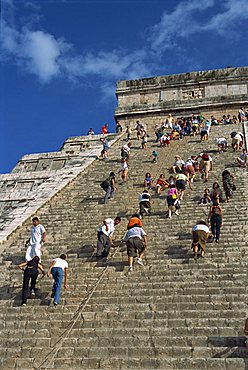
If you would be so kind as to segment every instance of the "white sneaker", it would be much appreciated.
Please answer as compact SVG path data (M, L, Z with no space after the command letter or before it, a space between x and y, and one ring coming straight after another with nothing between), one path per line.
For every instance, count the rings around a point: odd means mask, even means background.
M171 219L171 215L169 215L168 218Z
M142 266L144 266L144 264L141 258L138 258L137 261L138 264Z
M179 216L179 213L177 209L175 212L175 215Z
M129 265L128 272L133 272L133 268L134 267L130 266Z
M33 290L31 290L31 298L34 299L35 297L35 291Z

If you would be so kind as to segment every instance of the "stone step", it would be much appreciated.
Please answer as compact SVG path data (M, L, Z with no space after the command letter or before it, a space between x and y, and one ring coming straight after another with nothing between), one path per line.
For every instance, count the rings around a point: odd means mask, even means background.
M154 355L149 358L139 359L141 358L129 358L129 355L124 358L119 358L112 355L107 359L103 359L99 357L89 358L80 356L76 358L70 356L57 359L48 364L52 367L61 370L65 368L69 368L74 370L89 369L127 369L149 369L147 370L162 369L191 370L195 369L234 370L232 369L241 370L245 370L246 365L246 361L245 357L239 358L234 356L234 358L210 358L206 359L205 357L185 358L181 356L180 358L158 358ZM9 359L7 364L15 364L16 368L28 369L33 363L35 359L28 358L24 359L18 359L12 363ZM6 366L6 362L2 362L3 366Z
M115 255L110 262L94 260L97 227L103 219L121 212L123 221L116 230L115 238L121 239L126 227L126 220L138 206L138 194L142 189L145 172L150 171L155 178L170 167L174 160L174 155L179 153L186 158L208 146L210 151L217 149L213 135L206 146L193 138L173 143L170 148L158 148L161 162L156 166L148 162L151 148L146 152L132 148L128 185L119 185L115 197L104 207L101 203L104 194L99 185L106 174L119 168L119 144L112 148L110 161L95 161L89 169L39 211L48 233L46 247L49 258L44 256L43 263L47 269L52 257L64 251L68 254L70 292L63 292L60 306L52 307L50 296L52 281L46 278L41 281L37 299L28 301L27 307L18 307L23 275L15 269L18 258L22 260L25 251L24 242L28 233L24 226L13 240L4 256L14 263L10 268L0 267L0 272L7 287L3 289L6 299L0 300L1 333L0 348L2 369L32 368L44 360L47 348L53 349L57 338L64 335L73 316L103 273L102 279L80 316L69 336L51 363L51 368L72 369L154 369L216 369L233 370L246 369L246 351L243 347L243 329L247 308L246 282L247 278L247 236L245 227L248 223L247 205L243 202L247 194L246 178L240 169L232 168L237 178L237 189L230 203L223 203L224 220L220 244L208 243L206 259L194 261L190 250L192 226L197 219L207 217L208 207L198 205L197 200L205 187L211 188L214 180L220 181L220 176L225 166L233 163L236 153L226 152L218 163L218 155L213 155L214 171L210 173L210 181L206 184L198 178L193 187L193 191L186 190L179 218L165 219L167 207L166 192L159 198L151 191L153 199L153 214L143 219L144 227L148 234L149 244L143 269L136 265L133 274L127 274L127 259L125 246L115 251ZM222 128L213 128L211 135L220 134ZM134 146L138 148L138 142L134 141ZM87 214L87 223L83 222Z

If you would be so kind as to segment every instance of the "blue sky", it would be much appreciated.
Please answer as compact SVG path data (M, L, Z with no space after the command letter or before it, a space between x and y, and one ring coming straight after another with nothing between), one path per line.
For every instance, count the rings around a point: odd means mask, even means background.
M98 133L103 123L109 123L110 128L114 129L114 111L116 106L115 89L116 80L131 79L201 70L247 65L248 57L247 44L248 0L159 0L1 0L1 54L0 59L1 75L0 118L1 122L0 161L0 173L10 172L23 154L58 150L67 137L85 134L91 126Z

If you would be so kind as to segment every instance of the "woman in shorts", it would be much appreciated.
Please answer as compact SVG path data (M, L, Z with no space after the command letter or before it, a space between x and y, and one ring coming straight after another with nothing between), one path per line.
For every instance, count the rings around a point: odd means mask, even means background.
M212 170L212 159L209 155L205 153L201 153L198 157L201 158L199 166L199 171L200 169L202 180L203 178L206 183L208 181L209 173L210 170Z
M167 196L168 212L168 218L171 219L172 213L175 203L178 198L178 192L175 184L170 184L169 187ZM175 212L176 215L179 215L179 213L177 209Z
M196 156L191 156L186 162L183 169L184 173L188 178L188 179L191 183L193 182L196 175L195 171L195 167L197 164Z
M184 192L186 187L186 182L189 182L190 185L190 183L187 176L181 171L176 175L176 186L178 193L178 199L181 200L183 199Z

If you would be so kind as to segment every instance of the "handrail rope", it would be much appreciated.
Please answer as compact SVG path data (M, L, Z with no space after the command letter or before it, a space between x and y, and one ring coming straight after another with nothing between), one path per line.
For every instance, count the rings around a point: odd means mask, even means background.
M64 341L68 336L72 330L76 323L79 317L82 313L84 309L87 304L100 283L108 268L111 261L114 257L117 251L117 247L109 260L108 258L108 262L107 265L99 276L97 281L90 292L84 297L83 302L85 303L81 303L78 308L67 327L61 335L57 342L54 345L52 349L45 357L38 367L35 367L35 369L39 370L47 360L50 355L54 352L50 360L46 366L45 368L46 370L54 359L59 349L61 348ZM91 256L92 257L94 252L93 251ZM63 337L64 333L66 335ZM56 345L58 345L57 347L56 349Z
M109 266L117 251L117 247L114 252L109 259L108 258L107 265L104 269L99 276L97 281L90 292L88 294L82 301L79 305L79 306L73 317L68 325L60 336L60 337L54 345L51 351L49 352L38 366L39 367L34 367L34 369L38 370L42 368L46 361L48 360L48 362L45 368L43 369L48 369L58 352L61 348L65 340L68 337L76 323L78 319L83 312L90 299L102 280ZM52 355L50 360L47 359Z

